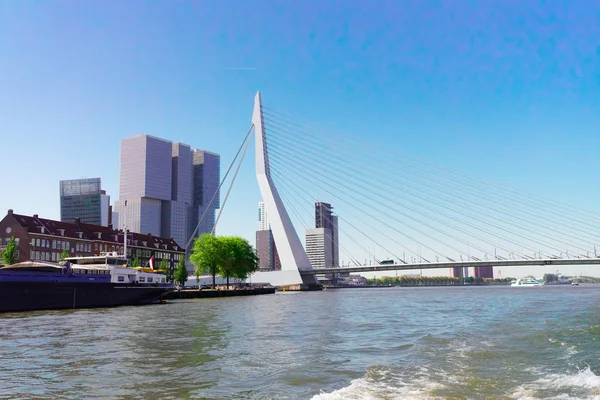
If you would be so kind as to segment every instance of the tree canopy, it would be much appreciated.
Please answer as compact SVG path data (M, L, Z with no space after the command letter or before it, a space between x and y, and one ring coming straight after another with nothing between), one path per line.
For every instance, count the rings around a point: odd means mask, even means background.
M157 269L160 271L161 269L165 275L167 283L168 282L172 282L174 278L174 272L170 267L167 260L166 259L162 259Z
M61 253L59 258L59 262L63 261L67 258L69 257L69 252L66 248L64 249L63 249Z
M11 265L15 263L16 261L16 251L17 251L15 238L11 237L6 246L6 248L2 253L2 262L6 265Z
M219 274L227 279L227 284L229 287L229 277L244 279L251 273L257 270L258 266L258 259L253 248L246 239L238 236L225 236L217 238L221 241L221 259L219 263Z
M184 259L182 258L179 262L176 269L174 273L174 279L180 286L184 286L188 278L188 274Z
M216 287L216 276L219 271L218 268L221 258L221 241L216 237L210 234L203 234L195 240L190 259L196 268L196 276L206 273L212 275L213 289Z
M208 273L212 275L213 279L213 289L215 286L215 278L217 274L227 279L227 285L229 285L229 278L235 278L244 279L251 273L258 269L258 259L254 249L245 238L237 236L221 236L217 237L207 234L205 234L196 239L190 259L196 267L196 275L198 276L203 273Z

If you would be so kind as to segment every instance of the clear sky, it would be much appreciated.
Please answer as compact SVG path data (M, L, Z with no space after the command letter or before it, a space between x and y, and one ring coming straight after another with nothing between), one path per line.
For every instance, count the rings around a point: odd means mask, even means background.
M118 198L119 140L143 132L221 154L224 171L250 125L254 94L259 89L267 106L402 150L406 153L588 209L599 210L600 132L600 3L589 1L259 1L44 1L0 1L0 147L4 181L0 190L0 209L59 219L58 180L100 176L112 199ZM218 228L220 233L241 235L253 240L260 195L253 172L253 158L248 158Z

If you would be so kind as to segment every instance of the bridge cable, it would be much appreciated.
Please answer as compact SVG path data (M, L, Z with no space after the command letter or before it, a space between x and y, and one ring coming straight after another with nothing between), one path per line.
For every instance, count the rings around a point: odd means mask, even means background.
M438 202L434 200L428 200L431 202L437 204L441 207L449 210L477 220L482 222L484 221L475 218L470 215L460 211L455 210L442 203ZM338 163L329 163L333 165L331 168L340 171L340 167L337 167ZM459 228L453 227L453 228L469 235L474 237L474 235L467 232ZM470 224L464 223L476 229L481 230L487 233L489 232ZM444 213L445 216L458 222L460 222L455 218ZM422 213L408 206L403 206L412 210L423 215ZM549 238L560 243L564 244L568 244L557 239ZM396 195L396 196L404 199L409 200L406 196L400 195ZM414 196L422 199L426 199L422 196L410 193ZM340 158L333 155L331 155L327 158L334 158L340 160ZM294 142L289 141L284 139L285 142L291 144L289 145L294 145ZM422 206L421 207L425 208L433 212L433 208ZM516 234L514 232L506 229L502 229L512 234ZM535 233L537 233L526 228L521 229ZM321 164L327 163L327 160L321 160ZM502 222L506 222L495 217L490 216L496 220L500 220ZM309 151L309 153L317 155L314 151ZM581 250L588 250L583 248L577 247ZM354 169L352 166L347 169ZM440 223L442 221L436 220ZM286 135L285 138L289 138ZM283 137L279 137L280 140ZM271 133L273 130L271 128ZM594 243L588 242L590 244ZM559 249L554 249L559 251ZM431 218L434 219L436 218ZM531 238L526 238L529 239Z
M341 232L358 246L369 253L369 250L363 246L360 242L356 240L350 235L342 228L340 227L338 222L337 226L338 232ZM300 191L296 191L296 189L291 189L290 192L297 197L303 198L303 200L307 200ZM346 255L350 257L351 261L358 266L360 265L356 259L347 251L345 251ZM301 206L306 213L310 214L311 210L307 210L305 206L301 205ZM334 222L325 216L324 217L327 221L333 225L334 225ZM343 247L339 241L339 236L338 241L333 241L341 247ZM406 263L401 257L394 256L399 259L404 263ZM284 188L284 185L277 185L278 188ZM280 176L278 171L274 171L278 177ZM309 229L307 225L303 223L307 230ZM375 242L372 238L368 238L374 242ZM388 251L388 250L382 247L384 250ZM299 186L293 185L297 188ZM289 204L293 204L290 201ZM338 220L340 217L338 214Z
M438 229L436 231L443 233L448 236L467 245L471 245L481 251L486 253L489 252L476 246L463 241L463 240L447 232L442 231ZM400 214L414 221L422 224L432 229L436 230L437 229L425 222L420 221L409 215L405 213L397 211ZM381 196L381 197L402 207L410 209L413 211L417 211L414 209L401 204L386 196ZM406 225L419 232L425 236L433 238L427 234L404 223ZM445 246L451 248L460 253L463 252L451 246L446 243L444 243ZM279 146L271 146L271 149L276 151L280 150ZM350 189L347 185L341 184L336 181L337 184ZM396 218L387 214L386 216L394 219ZM317 172L314 172L322 177L323 175ZM342 179L339 175L333 175L336 177ZM442 222L434 218L430 218L439 222ZM369 200L377 201L371 198ZM296 164L299 168L301 165ZM539 244L546 245L541 243ZM395 220L399 222L401 221Z
M283 120L284 123L297 125L299 125L294 122L289 122L291 121ZM339 145L339 142L344 142L344 140L337 139L336 141L336 145ZM514 199L514 197L509 198L509 200L520 202L518 200ZM564 214L564 209L562 209L560 214L557 214L558 216L562 216L563 212ZM531 206L529 205L531 204L527 203L519 202L527 206ZM403 154L403 158L407 158L410 159L412 158L404 155ZM480 189L469 183L468 183L471 187L476 187L474 188ZM489 187L484 187L484 190L488 190L489 192ZM441 176L438 174L433 172L429 172L435 174L433 175ZM389 150L386 150L386 155L389 154ZM418 172L422 174L422 169L421 168ZM322 139L322 135L320 135L319 138ZM506 197L502 193L501 196ZM586 224L590 227L592 225ZM267 115L269 115L269 112L267 112ZM556 214L554 211L550 211L552 212ZM439 166L438 169L440 169ZM392 160L395 161L397 160Z
M210 207L213 203L220 192L221 187L224 183L243 147L250 135L254 128L254 125L252 124L242 142L237 152L229 166L224 176L212 197L206 207L186 245L186 255L192 242L195 238L195 236Z

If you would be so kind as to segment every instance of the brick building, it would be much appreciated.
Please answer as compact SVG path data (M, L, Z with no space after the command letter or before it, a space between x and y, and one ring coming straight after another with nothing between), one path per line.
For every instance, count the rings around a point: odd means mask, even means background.
M11 237L15 238L17 249L17 262L35 260L57 262L63 249L67 250L70 256L92 256L115 251L122 255L124 244L124 234L122 230L115 230L110 226L92 225L76 220L72 223L40 218L36 215L28 216L13 213L13 209L8 211L7 215L0 221L0 250L4 250ZM155 257L155 269L159 266L162 260L166 260L169 267L174 269L179 260L185 257L185 249L181 248L172 238L163 238L151 235L128 232L127 256L130 261L138 257L141 266L146 265L151 257Z

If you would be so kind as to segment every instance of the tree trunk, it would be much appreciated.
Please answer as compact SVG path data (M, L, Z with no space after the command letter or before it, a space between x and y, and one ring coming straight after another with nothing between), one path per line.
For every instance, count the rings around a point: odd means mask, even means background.
M226 280L227 278L227 288L229 291L229 276L227 276Z
M216 287L216 272L213 272L212 277L212 289L214 290Z

